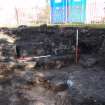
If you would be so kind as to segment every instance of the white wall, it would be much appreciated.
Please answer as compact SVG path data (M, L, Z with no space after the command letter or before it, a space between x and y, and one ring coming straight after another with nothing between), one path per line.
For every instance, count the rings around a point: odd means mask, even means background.
M16 13L15 8L19 9L18 10L20 9L19 17L21 21L20 24L27 24L28 21L32 19L35 20L37 18L37 14L39 13L41 9L46 7L46 3L45 0L0 0L0 26L4 26L9 25L9 26L13 25L17 25ZM26 14L23 16L21 16L21 13ZM23 19L23 23L22 21Z
M103 18L105 15L104 6L105 8L105 0L87 0L86 11L86 23L91 23L91 21L100 22Z
M46 6L46 4L45 0L0 0L0 7L3 8L9 8L7 7L11 8L15 6L15 7L22 8L31 8L37 6L37 7L41 7L41 8Z
M0 26L7 25L11 25L9 26L16 24L16 18L14 9L9 9L11 8L6 9L8 8L4 9L6 8L1 8L0 11Z

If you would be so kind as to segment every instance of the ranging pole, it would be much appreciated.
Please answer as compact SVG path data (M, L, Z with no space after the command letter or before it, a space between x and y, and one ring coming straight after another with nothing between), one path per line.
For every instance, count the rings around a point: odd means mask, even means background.
M78 62L78 49L79 51L78 47L78 44L79 32L77 28L76 33L76 65Z

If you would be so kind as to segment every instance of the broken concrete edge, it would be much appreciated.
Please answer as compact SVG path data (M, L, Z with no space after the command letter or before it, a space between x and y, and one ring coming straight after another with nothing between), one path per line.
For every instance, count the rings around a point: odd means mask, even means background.
M16 42L16 38L11 36L8 36L8 34L4 34L3 32L0 32L0 40L4 40L12 44L14 44ZM14 36L15 36L15 35L14 34Z

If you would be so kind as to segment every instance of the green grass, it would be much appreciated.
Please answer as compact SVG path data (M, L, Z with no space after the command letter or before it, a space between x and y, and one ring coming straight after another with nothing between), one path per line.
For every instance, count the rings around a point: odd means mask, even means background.
M48 24L48 26L52 26L65 27L74 27L87 28L95 28L100 29L101 28L105 28L105 24L90 24L76 23L69 23L65 24ZM20 25L4 25L0 26L1 27L15 28L19 26ZM32 25L27 25L29 26L36 27L42 25L40 24L30 24Z
M105 28L105 24L80 24L74 23L76 24L68 24L60 25L60 27L74 27L87 28L100 28L98 29L103 28Z
M105 24L89 24L77 23L69 23L65 24L49 24L49 26L56 26L54 25L61 27L74 27L87 28L94 28L98 29L105 28Z

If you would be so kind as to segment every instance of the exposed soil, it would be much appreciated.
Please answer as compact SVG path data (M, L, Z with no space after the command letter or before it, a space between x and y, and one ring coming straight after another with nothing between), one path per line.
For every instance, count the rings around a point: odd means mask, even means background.
M12 29L2 28L1 30L2 34L6 34L9 37L16 38L16 42L11 44L6 39L0 40L1 45L0 48L0 57L1 55L0 62L0 105L105 105L105 65L104 67L105 58L104 60L105 54L105 29L97 29L79 28L79 40L80 58L78 64L75 64L75 58L76 28L72 28L68 27L64 28L60 28L56 26L52 27L48 27L44 25L40 27L27 27ZM29 57L27 61L26 60L27 57Z

